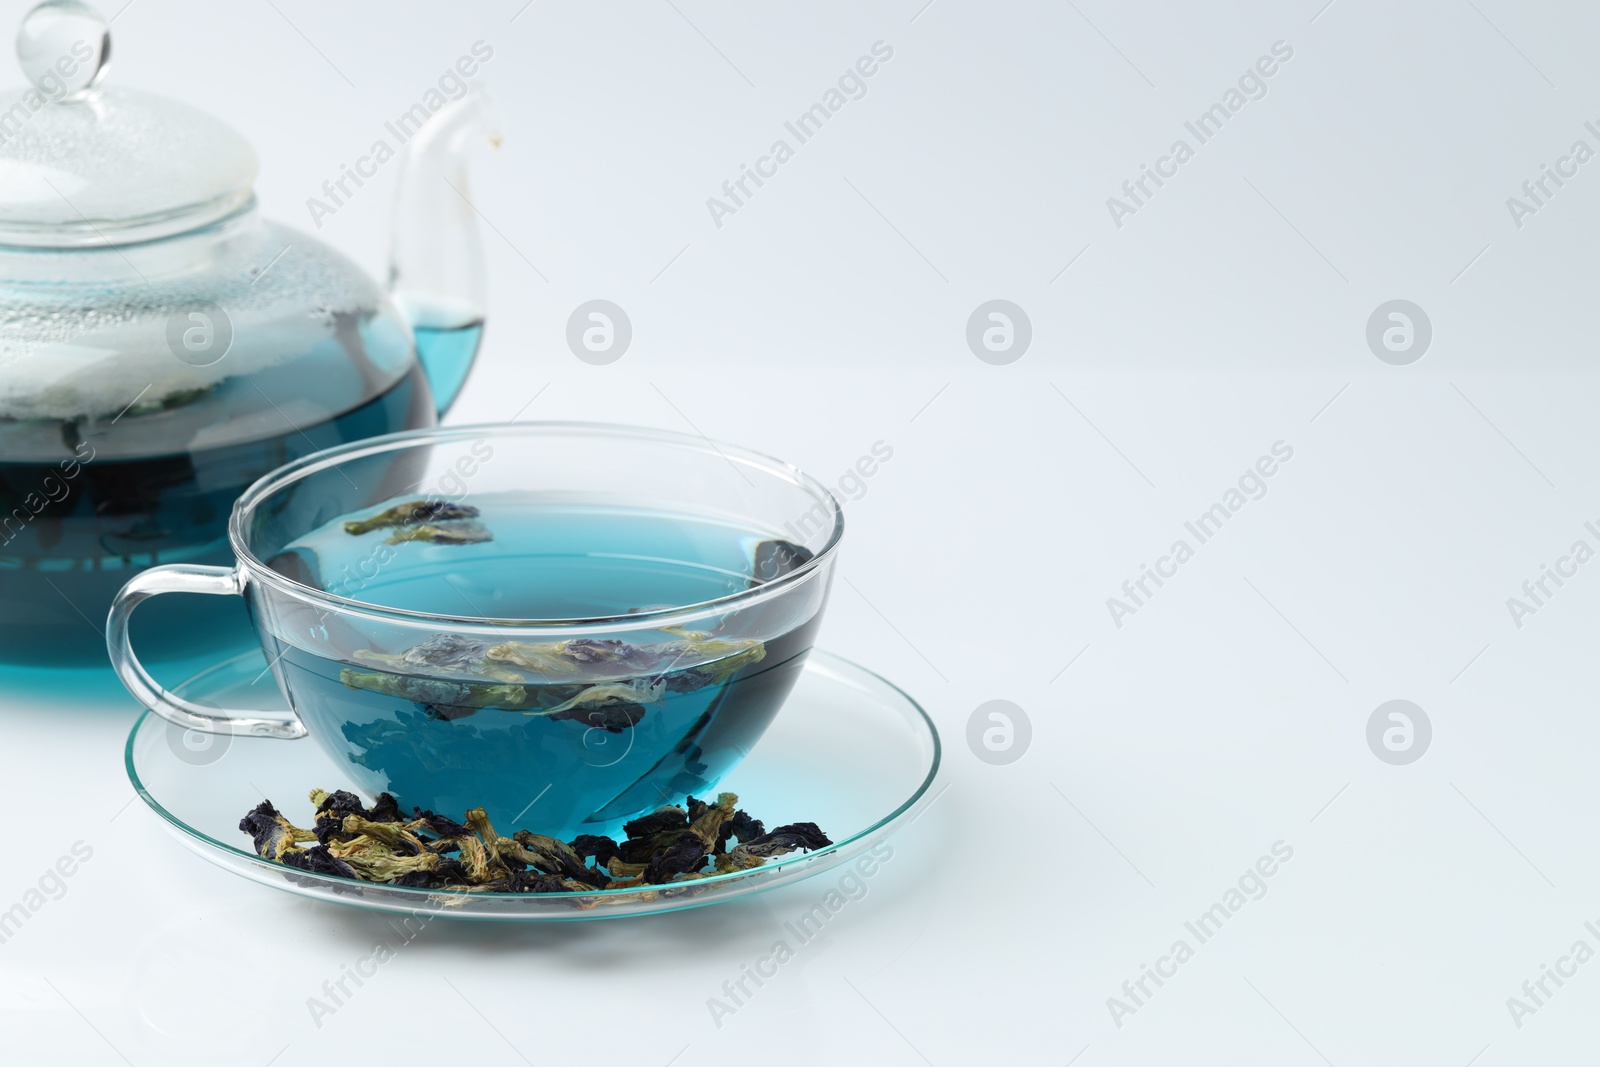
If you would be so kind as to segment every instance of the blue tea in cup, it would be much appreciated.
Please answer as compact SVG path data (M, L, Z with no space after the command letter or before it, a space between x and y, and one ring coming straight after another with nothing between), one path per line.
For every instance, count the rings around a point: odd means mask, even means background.
M229 527L238 567L159 566L130 581L112 609L107 636L114 664L130 691L158 713L192 729L316 740L365 792L454 817L481 805L498 824L562 836L601 831L625 818L712 788L761 737L791 689L811 647L825 605L843 516L826 488L794 468L754 453L683 435L617 427L546 423L429 430L397 434L319 453L269 474L239 499ZM178 591L242 594L290 711L273 718L203 707L160 689L138 663L127 639L128 615L148 595Z

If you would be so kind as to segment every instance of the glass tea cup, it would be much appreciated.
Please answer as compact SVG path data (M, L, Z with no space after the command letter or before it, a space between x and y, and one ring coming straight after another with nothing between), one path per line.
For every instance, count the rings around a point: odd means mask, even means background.
M594 424L540 423L472 426L398 433L316 453L265 476L237 500L228 529L236 567L169 565L146 570L123 587L109 614L107 638L114 669L134 697L173 723L200 731L292 739L310 736L363 790L456 818L479 805L504 826L560 835L600 831L622 819L710 790L758 740L789 693L807 657L825 606L844 518L826 487L790 465L747 450L669 432ZM275 716L210 707L162 689L140 664L129 641L128 618L142 600L168 592L242 595L288 709Z

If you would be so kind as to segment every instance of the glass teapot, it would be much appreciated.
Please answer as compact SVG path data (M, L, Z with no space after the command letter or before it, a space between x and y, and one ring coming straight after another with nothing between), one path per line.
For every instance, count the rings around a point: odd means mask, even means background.
M103 624L114 593L138 569L169 562L230 562L224 530L233 500L259 476L304 454L358 438L432 425L457 395L476 353L483 326L483 267L473 209L466 198L464 155L478 140L499 143L487 95L477 87L446 101L417 127L384 131L398 172L388 292L344 256L307 235L259 217L252 189L258 162L246 140L221 121L172 99L101 86L110 52L109 25L80 0L47 0L24 17L16 48L32 88L0 93L0 663L46 666L105 663ZM188 604L149 627L171 657L215 647L219 631L203 605ZM336 184L348 196L364 178L345 173Z

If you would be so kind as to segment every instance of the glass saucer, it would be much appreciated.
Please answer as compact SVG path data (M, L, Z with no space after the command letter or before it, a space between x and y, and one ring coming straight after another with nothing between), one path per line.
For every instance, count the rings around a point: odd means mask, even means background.
M294 823L309 825L309 789L356 789L334 761L310 740L295 741L189 732L146 710L130 733L125 752L126 770L139 795L184 845L210 862L259 883L311 898L374 910L451 918L510 921L562 921L639 915L715 904L791 883L851 862L917 816L928 803L941 757L936 726L911 698L880 677L839 657L814 649L792 693L763 738L719 787L739 793L740 805L771 827L797 821L815 821L836 843L825 849L781 857L755 869L657 888L545 894L484 893L415 889L360 883L290 869L255 855L237 822L264 798L271 798ZM231 658L187 680L178 692L197 702L244 710L280 709L284 701L259 649Z

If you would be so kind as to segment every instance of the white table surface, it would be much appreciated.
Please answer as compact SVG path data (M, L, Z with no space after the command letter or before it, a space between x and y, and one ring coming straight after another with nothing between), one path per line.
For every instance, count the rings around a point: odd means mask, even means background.
M1122 4L948 0L734 7L697 0L619 4L207 4L136 0L117 17L114 80L197 101L240 127L260 150L263 209L309 229L305 201L480 38L506 115L507 143L473 173L493 279L488 341L452 421L578 417L694 430L784 456L831 480L880 440L895 453L848 508L850 534L821 643L890 677L926 704L947 741L946 794L895 846L896 858L811 946L720 1027L706 1004L825 890L820 881L677 916L543 928L433 923L332 1017L315 1019L306 1002L389 933L380 919L241 882L180 849L131 795L120 753L137 708L104 676L10 675L0 696L0 795L13 822L0 863L0 911L81 840L94 855L0 952L0 1059L9 1064L630 1063L1111 1064L1502 1064L1576 1062L1591 1048L1600 963L1583 963L1529 1014L1507 1005L1581 941L1600 951L1600 874L1594 843L1599 562L1586 565L1518 627L1506 602L1600 521L1593 302L1600 162L1587 164L1518 228L1505 202L1600 119L1599 11L1579 4L1462 0ZM704 204L881 39L894 58L719 229ZM1279 40L1294 56L1119 229L1105 204ZM1120 628L1105 604L1280 440L1294 456ZM384 172L318 233L380 272L393 175ZM618 363L591 367L565 348L567 315L595 297L626 308L635 339ZM1026 309L1034 339L1019 362L989 366L967 349L967 316L996 297ZM1420 362L1388 365L1365 342L1368 315L1393 298L1424 307L1435 336ZM995 698L1025 709L1033 740L1015 763L983 763L965 744L969 715ZM1367 747L1368 717L1389 699L1415 701L1433 726L1425 756L1392 766ZM1203 944L1186 929L1280 841L1293 855ZM1107 1005L1182 938L1194 953L1128 1014Z

